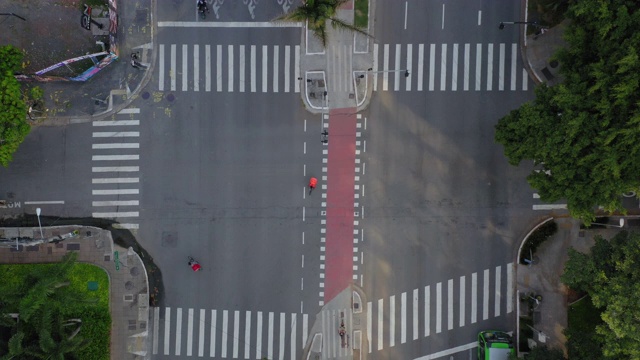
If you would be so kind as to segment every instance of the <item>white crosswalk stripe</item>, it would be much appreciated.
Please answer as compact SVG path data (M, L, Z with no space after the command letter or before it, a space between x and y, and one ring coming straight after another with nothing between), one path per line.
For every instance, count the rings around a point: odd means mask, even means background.
M292 88L295 93L300 93L300 72L299 68L300 60L300 45L263 45L257 49L256 45L213 45L159 44L158 61L158 91L165 91L168 87L169 91L224 92L247 92L256 92L260 89L264 94L270 91L275 93L282 92L289 93ZM215 79L215 90L211 90L213 79ZM347 81L351 78L342 76L343 81ZM178 80L182 86L177 87ZM350 48L347 55L351 56Z
M518 58L518 44L493 43L473 45L469 43L437 44L427 44L419 43L415 52L416 44L374 44L373 52L374 58L372 76L373 91L389 91L391 86L389 82L393 82L392 91L412 91L414 84L417 91L423 91L423 84L426 80L428 91L468 91L472 90L477 91L495 91L494 83L497 83L497 91L524 91L528 91L528 74L524 68L519 74L517 67L522 65ZM406 71L410 72L408 77L400 76ZM382 86L379 90L378 83L379 78L382 82ZM425 62L425 56L428 56L428 62ZM470 87L471 81L476 86ZM507 51L508 46L511 50Z
M151 314L152 344L151 348L155 358L172 358L176 356L245 359L299 359L307 339L308 323L308 314L269 313L233 310L186 309L187 316L183 316L183 308L165 308L152 308ZM335 329L338 325L338 313L329 311L322 317ZM328 347L346 356L348 351L335 344L336 340L326 338ZM351 313L345 309L341 311L345 316L345 324L351 325Z
M138 174L141 168L135 163L141 159L138 153L139 145L137 141L140 136L140 131L135 131L140 124L140 108L126 108L116 114L114 119L98 121L94 121L92 125L95 129L92 134L93 141L91 159L93 163L92 170L93 175L92 182L92 206L94 210L93 216L99 218L110 218L117 219L122 222L116 225L120 228L134 230L138 229L138 223L130 221L140 216L136 208L140 205L138 199L140 178Z
M457 278L449 279L445 282L437 282L433 291L431 285L415 289L408 294L412 294L412 310L407 308L407 292L401 292L400 297L400 310L396 310L396 295L391 295L387 298L370 301L366 304L368 350L370 354L375 349L379 350L396 346L396 334L400 334L399 338L401 344L407 343L407 331L412 331L414 341L419 339L419 329L424 329L423 337L427 337L478 322L478 306L480 301L482 308L482 321L512 313L514 308L514 295L513 288L514 264L511 263L482 271L479 285L478 272L471 273L471 281L467 281L469 275L463 275ZM490 304L489 300L493 301L493 310L490 314ZM323 324L331 329L334 324ZM506 275L506 281L502 281L504 275ZM467 305L471 309L467 313ZM432 318L436 318L434 322L430 322ZM399 315L400 321L395 320Z

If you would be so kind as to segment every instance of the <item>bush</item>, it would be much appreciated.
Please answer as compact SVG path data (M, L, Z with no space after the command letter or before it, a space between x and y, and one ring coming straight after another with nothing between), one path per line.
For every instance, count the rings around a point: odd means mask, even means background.
M552 220L547 222L534 231L526 240L521 252L519 260L521 264L528 264L524 259L529 259L529 256L536 253L537 248L545 241L551 236L557 232L557 223Z
M596 326L602 324L601 311L593 306L592 302L590 297L586 297L569 306L568 315L568 326L564 331L567 338L567 346L569 358L573 360L584 360L602 357L602 345L596 333Z

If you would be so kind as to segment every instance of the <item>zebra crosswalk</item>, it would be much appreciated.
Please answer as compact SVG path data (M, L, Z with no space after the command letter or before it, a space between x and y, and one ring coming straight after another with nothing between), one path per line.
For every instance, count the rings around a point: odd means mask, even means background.
M208 92L271 92L300 93L300 46L280 45L258 45L164 44L159 44L158 72L158 90Z
M140 108L130 108L122 110L115 115L113 120L93 121L92 163L96 166L92 166L92 196L93 218L113 218L125 222L119 224L119 228L138 229L138 223L129 221L139 217L139 202L138 198L140 178L138 174L140 170L138 165L139 157L139 144L136 140L140 137L139 126L140 122L139 118Z
M371 71L374 91L440 91L519 91L528 91L528 73L518 62L518 44L493 43L481 44L459 43L447 44L421 44L374 44L373 50L374 62Z
M405 343L409 340L414 340L462 327L502 315L503 311L508 314L512 312L514 304L513 281L514 264L510 263L505 266L498 266L493 269L486 269L480 273L475 272L468 276L464 276L415 289L375 301L370 301L366 304L368 351L379 350ZM506 282L502 281L502 276L506 274Z
M152 308L152 353L156 359L163 356L173 359L177 356L193 356L214 358L253 359L299 359L308 337L308 315L294 313L254 312L250 311L182 308Z

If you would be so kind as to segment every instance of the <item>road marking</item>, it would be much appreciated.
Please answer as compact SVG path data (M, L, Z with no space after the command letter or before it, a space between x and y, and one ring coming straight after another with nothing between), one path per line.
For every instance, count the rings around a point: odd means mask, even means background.
M394 91L398 91L399 90L400 80L400 75L401 69L400 65L401 51L401 46L400 44L396 44L395 54L395 58L394 67L395 65L394 74Z
M92 202L92 206L96 207L101 206L138 206L140 201L136 200L130 200L126 201L122 200L115 200L113 201L94 201Z
M206 314L205 309L200 309L199 320L199 335L198 352L198 356L203 358L204 354L204 341L206 317Z
M193 48L194 54L193 58L194 74L193 78L194 84L194 91L199 91L199 66L200 62L199 55L199 46L198 44L194 44L194 50Z
M477 273L474 272L472 275L471 282L471 323L473 324L477 322Z
M430 55L429 76L429 91L434 91L435 75L435 56L436 44L430 44Z
M405 5L404 28L406 31L407 27L407 23L408 7L408 1L405 1Z
M182 47L182 91L187 91L188 89L188 78L187 80L188 72L188 45L184 44Z
M65 203L65 201L25 201L24 204L27 205L61 205Z
M216 48L216 88L217 92L221 92L222 90L222 45L217 45Z
M94 126L134 126L139 125L139 120L117 120L111 121L107 120L104 120L100 121L93 121L92 124Z
M182 324L182 308L178 308L177 311L176 324L176 328L175 349L175 354L176 356L180 356L181 350L181 346Z
M98 218L114 218L133 217L137 217L139 216L139 212L94 212L91 216Z
M513 295L513 263L510 263L506 265L507 275L507 298L506 311L509 315L513 310L513 300L514 302Z
M125 108L127 109L123 109L117 112L117 114L138 114L140 113L140 109L138 108Z
M457 91L457 86L458 64L458 44L453 44L452 63L452 91Z
M139 178L93 178L92 180L92 184L105 184L124 183L137 183L139 182Z
M165 46L164 44L160 44L159 49L159 83L158 90L160 91L164 91L164 76L165 70L164 72L165 62Z
M476 91L480 91L481 87L481 70L482 48L482 44L476 44L476 61L475 82L475 89Z
M139 224L135 224L131 223L132 224L124 223L120 223L116 224L113 224L114 228L123 229L139 229Z
M234 78L234 56L233 45L228 45L228 92L233 92L234 86L233 88Z
M415 360L431 360L440 359L453 354L458 353L472 349L477 348L477 342L474 342L452 348L428 355L413 359Z
M211 47L208 43L205 46L205 91L210 93L211 89Z
M470 45L471 44L467 43L464 46L464 77L463 90L468 92L469 88L469 79L470 51Z
M273 359L273 332L274 318L274 314L273 312L269 312L268 321L268 342L267 347L268 345L268 352L267 350L268 355L268 359Z
M176 49L176 44L172 44L171 47L171 68L170 73L171 83L170 88L171 92L176 90L177 78L176 79L177 74Z
M139 143L106 143L102 144L92 144L92 149L138 149L139 147Z
M401 342L402 344L406 343L406 324L407 320L406 311L406 292L401 293Z
M487 55L487 91L491 91L492 89L493 75L493 44L488 44Z
M297 354L296 353L296 338L297 330L296 332L297 326L297 315L298 314L294 313L292 314L290 330L291 329L290 349L291 357L292 360L295 360Z
M257 315L257 323L256 327L257 331L256 338L256 359L260 359L262 355L262 330L263 324L262 326L263 319L262 312L258 310Z
M112 161L131 160L139 160L139 155L93 155L92 158L93 161Z
M522 71L522 75L523 81L522 89L523 91L527 91L528 89L528 80L529 76L527 71L523 67Z
M372 334L372 303L368 301L367 306L367 333L368 345L369 353L373 352L372 351L372 341L373 343Z
M290 90L290 47L291 46L287 45L284 48L284 92L289 94Z
M459 314L460 312L459 319L459 327L461 327L465 326L465 290L466 277L461 275L460 280L460 286L459 284L460 293Z
M170 321L171 309L172 308L168 307L165 310L165 319L164 332L165 330L164 337L164 355L169 355L170 329Z
M303 324L302 343L302 344L303 349L306 344L308 332L308 314L303 314ZM371 339L370 336L369 339Z
M245 45L240 45L239 48L239 91L241 92L245 92L245 70L246 72L245 65Z
M294 89L295 93L299 93L300 91L300 82L303 80L298 80L300 77L300 58L299 54L300 52L300 47L299 45L295 45L294 50L294 76L296 80L295 83ZM375 63L375 58L374 61Z
M413 313L412 311L413 317L413 340L417 340L419 331L418 328L418 318L419 314L418 314L419 292L417 288L413 290L413 309L412 307Z
M442 317L442 284L440 281L436 286L436 333L441 333Z
M268 79L267 75L268 67L268 46L263 44L262 49L262 91L263 93L267 92L267 83Z
M449 279L448 282L447 286L448 294L448 300L447 298L448 304L448 330L452 330L453 328L453 288L454 286L453 279Z
M188 315L187 336L187 356L192 356L193 334L193 325L194 309L189 307L188 311Z
M95 137L105 138L108 137L139 137L140 132L131 131L133 132L93 132L92 136Z
M424 303L424 336L426 337L430 335L430 286L425 286L424 291L425 302Z
M480 9L478 12L478 26L480 26L482 22L481 23L482 17L482 12Z
M383 91L388 91L388 78L389 72L388 74L389 68L389 44L384 44L383 57Z
M217 325L216 327L217 317L217 310L211 310L211 316L212 318L210 328L210 357L214 357L215 356L216 348L216 333Z
M274 44L273 49L273 91L277 93L279 90L278 76L279 64L279 46Z
M233 357L235 360L238 356L239 348L239 318L240 312L238 311L234 311L234 318L233 347Z
M154 313L153 334L153 341L152 352L154 355L157 354L158 350L159 325L159 317L160 309L161 308L157 307L154 309Z
M485 269L484 271L483 292L483 320L487 320L488 319L489 297L489 269Z
M419 91L423 91L423 78L424 56L424 44L419 44L418 49L418 79L417 90Z
M139 190L137 189L112 189L114 190L108 189L110 190L92 190L92 195L130 195L139 194Z
M373 91L377 91L377 82L378 78L377 74L378 68L378 56L379 52L378 45L377 43L374 43L373 52L374 57L373 58Z
M286 322L285 313L280 313L280 331L279 352L279 358L280 360L284 360L285 344L285 324Z
M221 356L224 358L228 357L227 356L227 348L228 326L228 312L227 310L223 310L223 316L221 332L222 333L221 346Z
M393 296L390 296L389 307L389 317L390 321L389 330L389 346L391 347L395 346L395 295L391 295Z
M500 315L500 311L501 311L500 307L501 297L501 266L497 266L496 268L495 279L495 298L494 309L495 317L501 316Z
M505 59L505 44L500 42L499 47L499 86L498 84L499 91L504 91L504 81Z
M567 209L567 204L543 204L541 205L533 205L533 210L546 210L563 209Z
M413 72L412 67L412 52L413 48L412 44L408 44L407 47L407 56L406 69L409 73L410 74ZM406 79L406 86L405 90L407 91L411 91L411 78L409 77L407 78Z
M540 197L541 196L537 193L533 193L533 199L539 199Z
M157 23L159 27L172 27L195 28L298 28L303 26L303 22L290 22L282 21L274 22L270 21L266 22L216 22L182 21L161 21Z
M517 49L517 44L512 42L511 51L511 90L514 91L516 90L516 78L517 76L516 71Z
M384 327L383 318L383 307L384 299L379 299L378 302L378 318L377 316L378 324L377 328L378 330L378 334L377 349L380 350L383 348L383 325Z
M250 56L250 66L251 88L251 92L256 92L256 47L255 45L251 45Z
M442 29L444 29L445 17L445 4L443 4L442 9Z
M446 86L447 60L447 44L441 44L441 65L440 69L441 75L441 79L440 90L442 91L446 90Z

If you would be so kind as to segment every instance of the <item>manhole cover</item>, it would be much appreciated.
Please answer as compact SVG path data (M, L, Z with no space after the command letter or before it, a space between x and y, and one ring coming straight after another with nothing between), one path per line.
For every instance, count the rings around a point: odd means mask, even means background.
M130 270L130 274L133 276L135 276L139 275L140 271L138 267L132 267Z
M133 283L131 281L127 281L125 284L125 289L130 290L132 290L134 287Z
M167 100L171 102L175 100L175 96L172 94L168 94L166 98Z
M150 98L150 94L149 92L145 92L143 93L142 93L141 97L146 100Z

